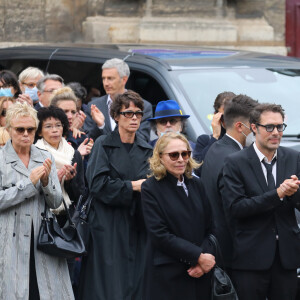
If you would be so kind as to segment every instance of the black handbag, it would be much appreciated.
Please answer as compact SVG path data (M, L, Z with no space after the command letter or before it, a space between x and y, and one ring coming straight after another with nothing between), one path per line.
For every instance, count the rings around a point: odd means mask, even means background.
M84 202L84 198L81 194L77 203L74 213L72 217L72 221L75 225L83 241L86 248L87 249L89 238L90 233L88 221L87 220L92 198L91 196L88 196L87 200L82 204L83 200Z
M42 212L42 220L40 229L38 237L37 249L43 252L53 256L62 257L68 259L78 257L84 255L86 251L84 243L75 225L72 221L64 199L63 198L63 202L68 220L62 229L58 223L54 214L50 213L51 215L49 218L48 215L47 204L45 200L45 209L43 214Z
M238 297L234 287L229 277L223 269L217 266L217 264L213 267L212 274L212 285L211 300L238 300ZM216 256L217 260L218 258L222 261L222 265L224 265L222 256L218 242L215 236L211 234L208 236L209 240L214 246L216 250Z

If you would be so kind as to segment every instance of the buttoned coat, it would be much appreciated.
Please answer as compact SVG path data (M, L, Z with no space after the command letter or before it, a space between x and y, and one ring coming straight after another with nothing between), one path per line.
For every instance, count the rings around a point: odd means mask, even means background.
M110 119L110 115L107 103L108 95L105 95L99 98L93 98L91 102L89 102L88 107L85 112L86 114L86 119L84 125L84 130L88 135L91 138L95 141L99 136L108 134L112 131ZM147 101L143 99L144 105L144 115L137 133L143 140L149 141L150 135L150 123L146 120L152 117L152 105ZM96 124L91 115L91 105L95 105L103 114L105 118L105 125L103 129L99 129Z
M65 259L50 256L36 249L38 234L41 222L41 214L44 210L45 200L50 208L57 208L61 203L61 190L56 171L54 160L51 154L32 145L29 164L27 169L19 158L12 145L11 141L8 141L4 147L0 150L0 299L14 300L15 299L28 299L29 295L29 283L31 232L33 225L34 235L34 250L37 281L41 300L65 299L64 300L74 299L68 270ZM43 188L39 181L35 186L29 178L31 171L35 168L42 165L46 158L51 158L52 162L52 166L48 185Z
M208 235L214 232L210 206L206 198L204 189L199 179L195 177L191 178L183 177L188 191L187 196L182 186L177 186L178 179L169 173L166 174L168 175L159 181L152 177L146 180L142 185L142 205L146 226L148 233L146 271L143 298L145 300L166 300L171 299L206 300L210 298L210 272L199 278L190 277L187 272L190 267L196 265L199 257L201 253L215 253L208 240Z
M93 198L89 218L91 235L88 250L88 254L83 260L80 291L80 299L99 300L141 300L141 296L144 271L146 233L141 213L140 192L133 191L131 181L146 179L149 172L148 158L152 155L152 147L136 135L134 144L129 152L122 143L117 127L110 135L99 137L94 145L87 169L87 177L90 193Z

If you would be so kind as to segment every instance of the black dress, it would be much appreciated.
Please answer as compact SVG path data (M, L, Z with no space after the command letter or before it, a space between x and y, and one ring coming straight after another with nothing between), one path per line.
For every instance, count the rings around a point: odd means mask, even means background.
M152 177L142 184L142 202L145 221L148 233L146 274L144 287L143 300L177 300L186 299L191 300L210 299L210 273L206 274L199 278L193 278L188 275L187 270L192 266L196 265L199 257L201 253L213 253L212 248L207 239L208 234L213 233L212 224L212 219L209 204L205 196L204 190L199 179L194 177L191 180L184 176L184 182L188 190L188 197L182 186L177 186L177 178L168 173L166 177L159 181Z
M141 300L142 286L144 272L146 233L142 217L140 198L140 192L133 192L131 181L146 178L149 171L148 159L152 153L152 148L143 140L136 136L135 141L129 152L122 143L117 128L109 135L99 137L94 146L89 162L87 172L87 179L89 184L90 194L93 198L89 219L91 232L88 254L83 260L80 287L80 299L99 300Z

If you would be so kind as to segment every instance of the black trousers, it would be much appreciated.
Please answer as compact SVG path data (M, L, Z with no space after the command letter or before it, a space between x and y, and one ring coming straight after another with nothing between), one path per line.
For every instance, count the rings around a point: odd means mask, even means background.
M34 251L34 236L33 225L32 223L31 238L30 257L30 269L29 288L29 300L40 300L39 292L38 287L37 281L35 264Z
M296 270L285 270L282 266L279 254L278 245L277 246L276 255L273 264L269 270L259 271L232 270L231 278L238 294L239 300L266 300L266 298L269 300L296 300L297 284L297 279Z

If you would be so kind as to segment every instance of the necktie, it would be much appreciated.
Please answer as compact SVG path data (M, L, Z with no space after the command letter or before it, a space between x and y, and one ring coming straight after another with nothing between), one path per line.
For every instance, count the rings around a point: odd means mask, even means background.
M275 187L275 181L273 176L272 171L273 166L276 161L276 158L274 158L271 163L271 164L266 163L264 160L262 162L266 168L267 172L267 180L268 190L272 190L275 189L276 185Z

